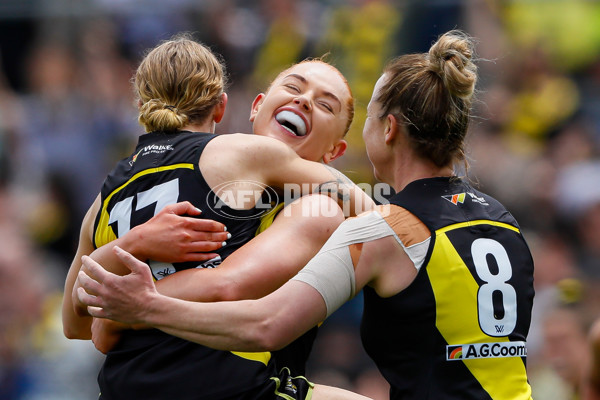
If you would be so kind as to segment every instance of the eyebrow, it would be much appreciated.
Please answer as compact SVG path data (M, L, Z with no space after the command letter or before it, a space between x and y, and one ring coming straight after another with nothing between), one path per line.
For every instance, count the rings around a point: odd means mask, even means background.
M334 94L331 92L324 90L323 89L322 94L322 95L331 99L338 103L339 109L338 111L341 111L342 107L342 103L340 99ZM308 80L304 77L303 76L298 74L293 73L284 77L284 79L290 77L294 78L300 81L305 84L308 84Z

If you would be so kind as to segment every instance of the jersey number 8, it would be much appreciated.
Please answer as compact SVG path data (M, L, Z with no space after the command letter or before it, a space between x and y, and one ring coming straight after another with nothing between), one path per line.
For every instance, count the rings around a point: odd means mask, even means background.
M485 282L480 286L477 297L479 323L483 332L492 337L508 336L514 330L517 320L517 298L515 288L506 282L512 277L512 269L508 255L504 247L497 241L485 238L479 238L472 243L471 250L474 264L478 277ZM499 313L495 310L493 298L495 292L500 292L502 300L503 315L499 316ZM488 263L488 254L495 259L498 270L498 274L493 274Z

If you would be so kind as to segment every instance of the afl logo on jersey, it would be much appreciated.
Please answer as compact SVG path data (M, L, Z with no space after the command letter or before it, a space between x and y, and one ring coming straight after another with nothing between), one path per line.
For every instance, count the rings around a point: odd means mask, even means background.
M271 190L265 190L269 187L261 182L244 180L233 181L225 182L214 187L207 197L207 206L214 212L224 217L234 219L252 219L259 218L270 211L273 204L279 203L279 199L276 193ZM249 213L242 216L235 212L235 210L252 210Z

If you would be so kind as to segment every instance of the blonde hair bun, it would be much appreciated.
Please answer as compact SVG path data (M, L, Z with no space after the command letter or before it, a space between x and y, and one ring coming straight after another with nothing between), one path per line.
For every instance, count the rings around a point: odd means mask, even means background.
M429 69L440 77L451 94L460 98L468 98L473 95L475 86L477 79L477 67L472 61L474 53L474 47L473 40L464 32L457 30L453 30L448 32L441 36L433 46L429 49Z

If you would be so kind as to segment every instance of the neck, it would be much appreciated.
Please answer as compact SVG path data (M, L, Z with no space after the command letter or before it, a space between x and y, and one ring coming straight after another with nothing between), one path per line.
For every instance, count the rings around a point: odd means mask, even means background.
M215 129L215 125L213 121L211 119L210 122L208 122L200 124L189 124L181 128L181 130L195 132L201 132L214 133Z
M406 187L410 183L417 180L422 179L438 177L449 177L455 175L452 166L437 167L432 161L419 159L417 160L408 160L404 158L405 162L402 162L395 168L392 186L397 193Z

